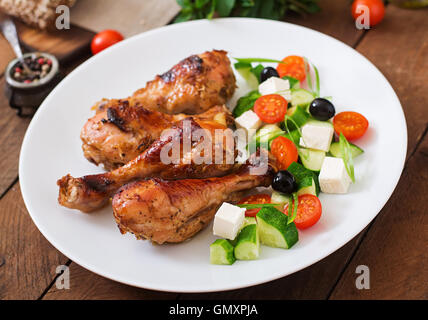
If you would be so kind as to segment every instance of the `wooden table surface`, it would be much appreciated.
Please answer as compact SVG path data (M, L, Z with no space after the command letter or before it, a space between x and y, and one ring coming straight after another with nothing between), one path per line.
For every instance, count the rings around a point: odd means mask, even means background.
M281 279L253 287L224 292L201 294L164 293L130 287L101 277L82 268L55 249L41 234L33 223L24 205L19 187L18 166L19 152L22 140L30 119L17 117L9 107L4 94L0 95L0 299L428 299L428 225L427 212L424 201L428 200L428 118L427 114L428 88L428 10L403 10L391 5L387 6L385 20L376 28L366 31L358 31L350 17L348 1L322 0L322 13L306 17L288 16L286 21L309 27L332 36L346 43L364 55L380 69L395 89L403 106L407 122L409 139L406 164L397 188L388 202L371 224L345 246L321 261L301 271ZM44 42L39 32L20 26L21 38L30 46L57 53L68 72L90 56L86 46L93 33L74 27L66 36L54 35ZM56 289L55 282L58 276L56 269L58 265L68 265L70 272L70 290ZM357 276L356 267L360 265L367 265L370 271L370 289L357 289L355 283ZM14 55L4 39L0 37L0 70L4 70L5 65ZM0 87L4 87L4 76L0 73ZM163 14L149 11L147 14Z

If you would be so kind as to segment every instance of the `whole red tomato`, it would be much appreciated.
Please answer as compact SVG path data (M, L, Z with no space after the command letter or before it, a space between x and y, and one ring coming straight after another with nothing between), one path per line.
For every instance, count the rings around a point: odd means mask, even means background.
M367 7L369 11L369 17L370 21L369 22L370 26L375 26L383 20L385 13L385 6L382 0L355 0L352 5L351 11L353 16L355 20L364 12L365 7Z
M104 30L95 35L91 43L91 50L94 55L109 47L114 44L123 40L124 38L118 31L112 30Z

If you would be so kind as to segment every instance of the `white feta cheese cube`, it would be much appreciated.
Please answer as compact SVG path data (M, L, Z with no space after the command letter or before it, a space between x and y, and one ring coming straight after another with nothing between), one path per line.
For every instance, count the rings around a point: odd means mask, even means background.
M301 128L302 136L300 139L300 146L312 149L325 151L325 152L329 151L330 145L333 137L334 131L333 126L328 123L324 123L318 124L320 122L310 121Z
M247 130L248 140L250 139L252 135L254 135L257 129L262 125L262 121L261 120L254 111L250 110L245 112L240 116L235 119L235 123L237 127L237 128L241 128Z
M262 83L261 83L258 88L260 94L263 95L274 94L278 94L282 96L288 101L292 100L291 99L290 85L288 80L286 80L276 77L271 77Z
M329 157L325 157L321 169L319 177L319 182L321 191L325 193L347 193L351 180L346 170L346 168L342 158Z
M223 203L216 213L214 220L213 230L213 234L227 239L233 240L236 236L244 221L246 209L238 207L228 203Z

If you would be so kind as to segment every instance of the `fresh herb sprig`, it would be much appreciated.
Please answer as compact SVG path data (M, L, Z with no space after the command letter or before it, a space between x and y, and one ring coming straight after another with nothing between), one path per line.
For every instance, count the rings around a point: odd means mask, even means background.
M346 170L351 179L354 184L355 182L355 177L353 159L351 148L349 143L343 133L340 133L339 139L339 143L340 151L342 155L342 158L344 162Z
M313 13L317 12L321 9L318 4L318 0L176 0L180 6L181 10L174 23L204 18L211 19L216 15L220 17L226 17L230 16L239 17L249 17L262 18L276 20L280 20L289 10L301 14Z
M292 195L293 199L291 200L290 198L288 205L288 218L287 225L292 223L295 219L297 215L298 203L298 197L296 192L295 191ZM294 207L293 205L294 202Z
M250 209L254 209L268 207L277 207L278 205L279 204L271 203L266 203L264 204L238 204L237 206L241 208Z

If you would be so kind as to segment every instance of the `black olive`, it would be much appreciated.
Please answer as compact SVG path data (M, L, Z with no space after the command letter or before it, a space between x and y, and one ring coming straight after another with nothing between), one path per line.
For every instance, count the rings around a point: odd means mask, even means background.
M323 121L329 120L331 118L335 115L335 108L333 104L328 100L323 98L317 98L312 101L310 105L309 110L311 114L315 119Z
M284 170L277 172L273 179L272 184L272 188L277 191L288 194L290 194L296 191L297 191L298 186L296 181L293 175L289 172L285 170Z
M260 74L260 83L261 83L268 79L272 77L279 77L279 75L277 71L272 67L265 67Z

